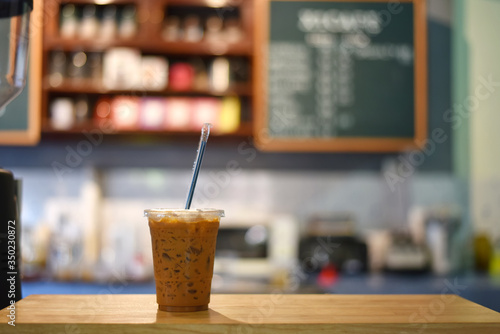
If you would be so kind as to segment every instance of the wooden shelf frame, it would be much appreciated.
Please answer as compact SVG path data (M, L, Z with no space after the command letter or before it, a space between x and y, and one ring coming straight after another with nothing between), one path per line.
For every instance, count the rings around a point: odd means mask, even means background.
M132 129L128 130L122 129L105 134L114 136L125 135L148 135L175 136L179 135L184 136L199 136L200 132L196 130L182 130L182 131L146 129ZM99 128L91 121L75 126L68 130L62 130L54 129L46 120L42 126L42 133L47 134L81 135L85 132L89 132ZM242 122L237 131L229 133L225 132L211 131L211 136L220 137L226 136L243 137L247 137L252 135L252 124L249 122Z
M251 83L233 83L226 91L218 91L211 89L198 89L194 88L187 90L178 90L168 87L164 89L158 90L126 89L109 89L103 86L100 80L88 79L81 79L75 80L67 79L57 86L50 86L49 81L46 77L44 83L44 90L52 93L89 94L108 94L112 95L129 94L141 94L141 96L212 96L216 97L233 96L252 96Z
M246 41L235 43L228 43L224 42L218 43L200 41L202 42L167 42L160 38L151 37L147 39L142 39L132 38L128 39L100 40L67 39L56 37L46 37L44 45L44 52L58 50L69 52L75 51L102 52L114 47L126 47L139 49L144 53L151 53L169 55L184 55L188 56L192 55L207 56L252 56L252 46L250 42Z

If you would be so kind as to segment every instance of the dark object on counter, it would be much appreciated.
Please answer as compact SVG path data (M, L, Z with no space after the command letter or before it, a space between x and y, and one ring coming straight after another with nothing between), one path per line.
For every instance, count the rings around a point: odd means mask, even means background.
M248 228L247 227L221 228L218 233L216 251L216 256L223 257L231 256L235 258L260 259L264 259L268 257L268 242L269 244L268 233L269 233L265 227L260 225L256 225Z
M10 171L0 169L0 310L21 299L20 254L20 233L21 229L19 219L18 182Z
M474 251L474 259L475 267L476 271L481 272L487 272L489 268L490 263L493 253L493 247L491 241L491 236L484 234L479 234L474 237L473 243Z
M406 233L393 233L391 243L388 250L387 250L384 270L388 272L399 273L403 274L406 273L410 273L415 274L428 272L431 267L431 259L428 248L424 245L414 243L410 235Z
M354 237L348 236L309 236L301 240L299 248L299 256L300 262L304 271L318 273L325 267L332 264L340 273L347 274L357 274L366 272L368 264L367 255L367 248L366 244Z

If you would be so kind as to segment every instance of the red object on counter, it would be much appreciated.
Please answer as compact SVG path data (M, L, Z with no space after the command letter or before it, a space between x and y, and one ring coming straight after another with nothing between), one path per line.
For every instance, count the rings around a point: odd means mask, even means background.
M318 285L324 288L328 288L332 286L337 282L338 278L338 272L336 268L333 264L328 264L327 266L323 267L319 274L317 278L317 281Z

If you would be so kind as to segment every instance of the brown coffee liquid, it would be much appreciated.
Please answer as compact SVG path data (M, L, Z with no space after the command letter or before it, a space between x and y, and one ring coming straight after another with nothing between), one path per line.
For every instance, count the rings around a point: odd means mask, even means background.
M207 309L210 300L210 296L216 240L219 226L219 217L207 219L201 218L188 221L171 217L165 217L160 220L149 220L152 242L155 280L156 284L157 301L161 310L170 311L194 311Z

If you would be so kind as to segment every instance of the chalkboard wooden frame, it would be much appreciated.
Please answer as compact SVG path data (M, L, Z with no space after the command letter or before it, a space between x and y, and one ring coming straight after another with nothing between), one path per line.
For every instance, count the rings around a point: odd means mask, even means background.
M304 1L302 0L255 0L254 63L254 128L254 138L256 147L264 151L319 152L393 152L422 148L427 138L427 56L427 41L426 4L425 0L398 0L402 3L413 3L414 9L414 50L415 54L414 69L414 138L350 137L322 138L278 137L271 137L268 132L268 79L267 65L269 40L270 18L270 2L289 1ZM392 1L374 0L313 0L328 2L385 2L389 3Z
M28 90L28 106L27 110L20 110L17 112L28 112L27 119L28 121L27 128L22 130L0 130L0 145L34 145L39 142L41 133L41 115L39 111L39 107L41 103L42 53L42 30L43 20L42 1L34 1L34 8L30 16L30 26L29 41L30 45L29 58L29 87L23 88Z

